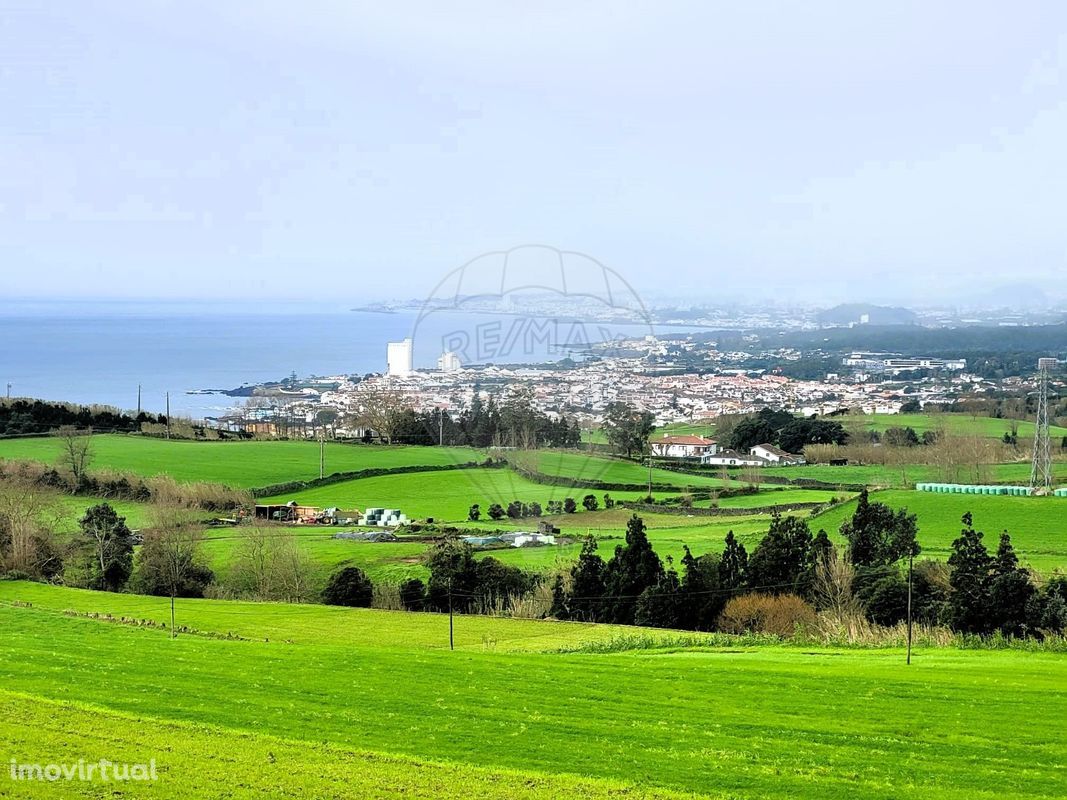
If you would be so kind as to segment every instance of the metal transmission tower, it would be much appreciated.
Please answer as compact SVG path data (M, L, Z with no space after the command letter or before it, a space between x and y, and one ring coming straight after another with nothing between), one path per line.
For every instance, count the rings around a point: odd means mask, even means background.
M1049 373L1059 364L1056 358L1038 358L1038 399L1030 486L1032 490L1047 492L1052 489L1052 466L1048 401Z

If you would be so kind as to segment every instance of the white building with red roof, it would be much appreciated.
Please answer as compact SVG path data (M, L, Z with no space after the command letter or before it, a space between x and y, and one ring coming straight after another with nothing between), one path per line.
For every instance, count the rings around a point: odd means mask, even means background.
M696 435L671 435L665 434L660 438L654 438L650 440L650 448L653 456L672 458L699 458L713 454L719 450L716 440Z

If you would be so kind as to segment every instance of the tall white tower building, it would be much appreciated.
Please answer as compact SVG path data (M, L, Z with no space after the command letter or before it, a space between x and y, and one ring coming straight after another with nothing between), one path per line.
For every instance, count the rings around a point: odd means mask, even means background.
M410 375L412 371L412 338L407 338L400 342L388 342L387 347L387 353L388 375L402 377Z
M439 358L437 364L439 371L446 372L454 372L461 369L460 359L456 353L452 351L445 351Z

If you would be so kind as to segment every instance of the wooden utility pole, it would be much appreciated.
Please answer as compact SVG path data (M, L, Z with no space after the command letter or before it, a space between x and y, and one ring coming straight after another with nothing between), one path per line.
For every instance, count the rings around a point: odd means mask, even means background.
M910 666L911 660L913 621L912 616L912 596L913 574L913 566L914 552L909 552L908 588L907 601L907 652L906 663Z
M325 434L323 430L320 430L319 435L320 452L319 465L319 475L320 481L324 476L324 464L325 454L324 450L325 446Z
M11 395L12 384L9 381L6 385L6 395L7 399L10 399Z
M170 599L171 623L171 639L176 638L175 621L175 598L173 593Z
M138 384L137 391L137 414L139 417L142 412L142 388L141 384Z
M171 431L171 417L170 408L169 391L166 394L166 439L169 440Z
M452 590L452 581L449 577L448 584L448 597L449 619L449 632L450 650L454 650L454 632L453 613Z
M439 446L443 446L443 424L444 412L439 409Z

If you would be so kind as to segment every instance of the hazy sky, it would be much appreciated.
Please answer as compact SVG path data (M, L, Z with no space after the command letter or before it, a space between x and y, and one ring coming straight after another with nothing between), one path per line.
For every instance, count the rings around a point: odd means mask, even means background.
M382 296L420 296L448 270L486 250L534 242L583 251L618 270L640 289L676 296L729 296L745 290L802 297L895 299L931 287L921 299L953 301L952 289L997 286L1028 276L1062 286L1067 264L1067 5L1061 2L721 3L617 2L194 2L0 2L0 293L11 296L289 297L347 302Z

